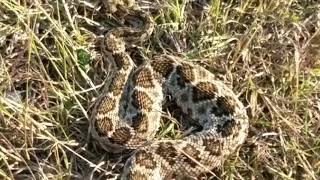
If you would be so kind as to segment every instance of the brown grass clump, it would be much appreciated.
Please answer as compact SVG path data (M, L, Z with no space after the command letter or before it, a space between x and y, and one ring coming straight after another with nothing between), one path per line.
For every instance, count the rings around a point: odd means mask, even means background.
M250 0L240 1L234 0L198 1L188 2L175 0L137 1L143 9L151 11L157 28L148 42L138 47L139 51L138 56L150 58L153 54L164 53L179 54L187 59L194 60L216 74L233 88L247 108L250 119L250 132L246 142L238 152L225 162L223 167L216 172L216 179L320 179L320 80L320 4L316 1L274 0L264 1ZM108 76L107 67L99 60L94 40L99 35L119 23L115 18L104 15L100 3L83 1L37 1L22 1L0 0L0 179L70 179L111 178L117 174L122 162L95 146L88 133L88 113L103 81ZM204 179L210 176L204 175Z

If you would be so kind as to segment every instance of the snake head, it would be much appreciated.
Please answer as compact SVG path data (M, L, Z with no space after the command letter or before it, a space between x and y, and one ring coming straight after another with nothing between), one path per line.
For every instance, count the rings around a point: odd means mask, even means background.
M107 51L112 52L115 54L118 54L122 52L125 52L125 42L123 41L121 37L118 37L111 33L108 33L105 37L103 45L103 49Z

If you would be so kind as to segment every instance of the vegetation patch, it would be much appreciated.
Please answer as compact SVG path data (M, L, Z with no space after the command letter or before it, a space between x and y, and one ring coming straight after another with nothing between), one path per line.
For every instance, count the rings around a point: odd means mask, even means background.
M198 0L189 2L176 0L160 0L150 1L136 0L142 9L149 12L156 24L155 30L148 41L137 46L130 54L137 59L150 60L154 55L163 53L178 55L203 66L215 74L235 91L245 105L250 119L250 132L245 144L217 170L213 174L203 175L203 180L214 177L221 179L320 179L320 38L320 6L317 1L303 0L271 0L267 1L249 0L240 1L236 0ZM115 17L105 13L101 1L55 1L51 0L43 1L34 0L26 1L0 0L0 179L69 179L112 178L120 172L123 161L103 151L88 134L88 121L93 103L112 70L99 53L96 39L111 29L124 24ZM159 135L170 136L176 133L171 123L165 123Z

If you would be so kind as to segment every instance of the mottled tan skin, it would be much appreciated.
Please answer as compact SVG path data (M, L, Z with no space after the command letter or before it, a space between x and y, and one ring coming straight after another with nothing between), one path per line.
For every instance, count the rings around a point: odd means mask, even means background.
M102 49L107 61L113 61L116 71L113 77L98 99L91 117L92 135L108 152L118 152L127 149L136 149L135 153L128 159L124 168L122 179L182 179L186 177L196 177L200 174L220 166L224 159L238 148L244 141L247 135L249 123L244 106L230 88L215 78L213 74L201 67L185 61L178 57L167 55L156 56L153 60L134 69L134 63L125 50L126 41L124 35L139 31L127 29L116 29L106 34ZM183 138L174 140L162 139L153 139L160 125L161 109L167 95L170 95L182 111L186 114L203 129L198 132L194 132ZM150 29L146 28L144 32L151 33ZM116 1L106 1L112 4Z

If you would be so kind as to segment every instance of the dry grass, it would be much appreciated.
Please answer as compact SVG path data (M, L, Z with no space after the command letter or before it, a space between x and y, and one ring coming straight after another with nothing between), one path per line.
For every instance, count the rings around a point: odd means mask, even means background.
M192 60L196 60L211 71L220 75L221 79L232 86L246 106L250 119L250 134L240 151L226 161L221 169L217 170L217 179L320 179L320 173L320 36L320 5L316 1L306 0L273 0L265 1L259 0L231 1L215 0L203 9L204 0L191 3L175 0L149 2L140 0L141 6L153 11L154 19L157 24L156 29L149 41L138 47L137 56L149 58L156 53L178 54ZM116 160L97 147L88 134L88 113L103 81L108 76L102 62L96 56L94 40L97 34L115 26L116 19L104 17L99 5L93 2L37 0L22 1L0 0L0 179L82 179L110 177L117 173Z

